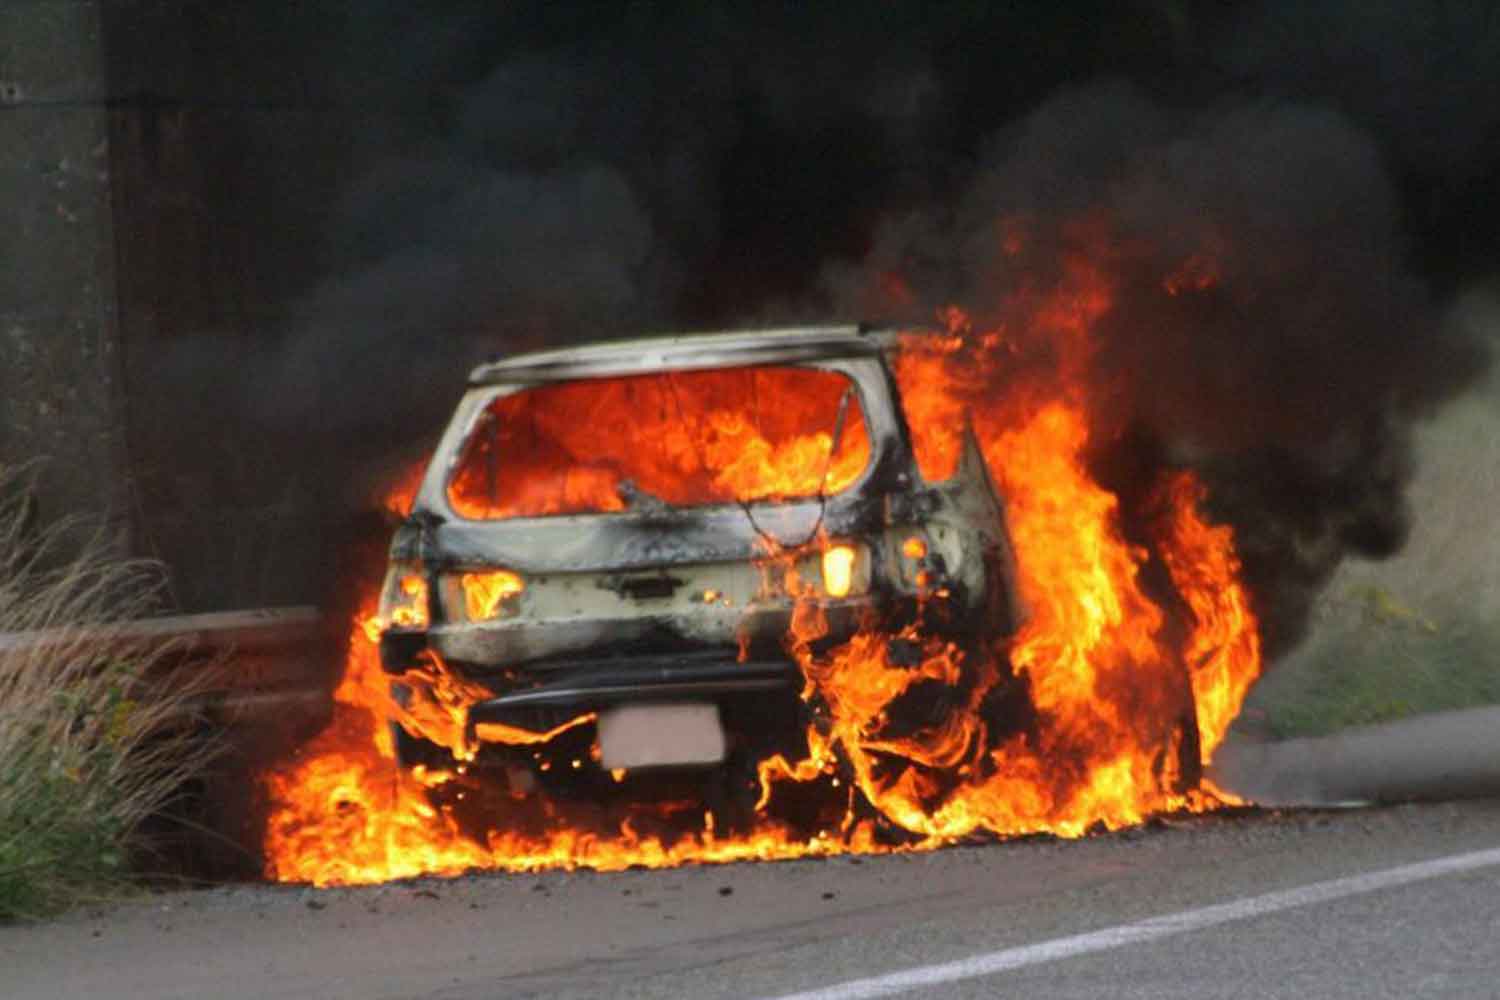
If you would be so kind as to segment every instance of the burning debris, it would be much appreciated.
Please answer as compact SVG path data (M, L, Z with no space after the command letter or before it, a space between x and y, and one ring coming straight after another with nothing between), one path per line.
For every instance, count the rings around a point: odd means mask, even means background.
M720 771L731 801L701 783L643 797L654 773L600 769L600 711L581 672L569 684L529 687L501 656L486 676L474 650L502 642L489 611L527 591L523 573L474 567L481 546L473 522L452 529L466 541L425 577L407 553L444 551L421 500L396 543L382 616L369 606L354 633L334 725L265 782L272 806L264 845L272 878L333 884L480 868L601 867L928 849L971 836L1051 832L1066 836L1133 824L1162 811L1211 808L1221 800L1198 777L1260 669L1260 642L1230 530L1205 520L1203 484L1188 470L1162 471L1143 545L1128 540L1119 501L1089 474L1090 398L1074 371L1047 369L1000 398L982 394L988 368L1007 363L1007 339L998 331L976 332L956 309L945 333L886 340L908 430L896 434L878 407L855 417L834 362L806 347L809 385L761 410L734 368L688 376L657 427L643 402L661 387L614 375L598 384L634 398L635 423L576 419L587 381L562 381L554 391L574 394L567 407L479 388L463 406L418 495L435 488L473 518L603 511L557 524L584 535L630 504L671 531L692 533L697 502L753 525L759 588L745 592L729 575L706 604L741 631L739 649L716 674L658 671L708 705L728 695L722 679L761 678L762 640L741 627L752 620L780 622L771 638L798 678L785 714L792 740L746 744ZM939 536L891 520L917 476L939 486L981 473L965 467L966 420L1004 505L969 509L1015 549L963 606L928 555ZM915 614L903 621L878 602L835 622L868 583L883 550L911 563ZM1086 343L1091 299L1048 312L1054 335ZM758 515L785 526L800 496L809 516L795 539L755 523ZM847 541L866 508L893 534L855 534L862 556ZM684 540L662 566L677 572L703 558ZM450 608L485 614L477 623L442 626L432 618ZM553 716L499 711L508 701L553 708ZM671 617L660 611L620 625L661 627ZM624 452L597 445L608 434L626 435ZM623 453L632 476L599 463ZM738 732L775 731L763 714ZM474 499L492 496L520 505L500 510ZM482 416L502 411L495 438ZM500 756L503 781L484 765ZM903 446L909 473L891 460ZM750 797L735 808L734 783ZM576 417L549 425L548 412ZM684 404L699 381L706 394ZM466 441L455 463L443 457Z

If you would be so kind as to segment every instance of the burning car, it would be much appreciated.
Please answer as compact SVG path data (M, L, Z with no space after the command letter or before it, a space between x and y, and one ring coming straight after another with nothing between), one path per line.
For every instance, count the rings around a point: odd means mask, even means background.
M394 537L381 605L381 659L399 704L414 712L414 699L444 699L462 730L445 746L397 724L397 753L408 766L465 751L477 762L500 763L521 790L562 773L573 781L753 761L794 748L805 732L804 680L788 645L796 634L825 649L866 628L936 635L961 643L1007 635L1018 617L1012 560L1001 503L971 432L954 476L940 483L923 481L889 361L901 336L891 330L847 326L663 337L527 354L478 366L427 467L409 514Z
M1191 469L1162 468L1128 508L1091 473L1089 397L1047 364L1026 364L1025 342L970 328L959 310L936 335L850 327L658 338L528 355L478 367L430 462L386 499L403 512L383 585L360 600L329 725L295 756L267 771L266 862L271 878L327 885L482 869L616 868L934 848L976 837L1048 833L1070 837L1141 823L1154 814L1216 809L1227 801L1200 777L1261 669L1260 633L1231 528L1207 516L1208 488Z

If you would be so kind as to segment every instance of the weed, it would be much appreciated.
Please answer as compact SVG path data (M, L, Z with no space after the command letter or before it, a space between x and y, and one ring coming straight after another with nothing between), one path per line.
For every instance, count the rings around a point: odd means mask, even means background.
M0 920L42 916L83 900L115 894L128 884L141 821L161 810L210 759L215 749L194 730L194 707L200 692L167 669L181 648L141 627L140 620L161 609L163 575L158 564L125 557L106 528L75 519L39 525L28 498L31 477L23 471L0 470Z

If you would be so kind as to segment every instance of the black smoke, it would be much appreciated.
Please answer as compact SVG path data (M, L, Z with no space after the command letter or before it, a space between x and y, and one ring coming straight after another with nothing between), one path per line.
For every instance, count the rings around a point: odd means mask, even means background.
M472 363L496 353L666 329L723 327L764 320L930 319L936 306L959 301L988 321L1005 322L1019 294L1056 285L1072 252L1096 259L1116 290L1092 374L1114 431L1099 447L1098 466L1131 505L1158 463L1193 464L1212 479L1217 513L1234 522L1276 646L1296 639L1309 598L1346 553L1387 554L1402 543L1410 428L1483 368L1484 352L1441 320L1449 296L1494 272L1500 249L1500 202L1490 195L1500 164L1500 34L1493 3L1398 4L1194 3L680 5L386 3L323 5L316 40L299 47L295 20L282 26L309 93L341 111L347 139L307 283L253 345L236 340L234 370L205 386L202 338L187 337L164 363L249 433L285 443L328 497L363 499L370 475L431 442ZM1210 275L1170 293L1167 277Z
M1110 305L1094 324L1098 354L1081 367L1093 400L1105 411L1096 457L1106 481L1143 515L1162 465L1191 465L1209 476L1217 512L1234 523L1274 652L1299 637L1312 596L1346 554L1382 557L1400 548L1410 522L1405 500L1412 423L1468 384L1487 362L1482 348L1443 324L1439 303L1413 267L1398 200L1374 138L1331 106L1267 98L1195 103L1155 101L1127 84L1108 83L1066 90L998 134L982 154L967 187L951 202L894 219L879 233L861 271L838 275L839 286L865 304L880 302L883 275L900 274L917 290L906 310L916 318L949 301L965 304L982 327L1019 330L1034 324L1035 302L1086 291L1071 275L1081 260L1108 290ZM1003 368L987 391L1006 393Z
M309 85L356 114L344 182L335 190L314 281L289 305L291 316L252 345L236 344L241 363L227 395L260 426L320 432L329 443L370 449L427 437L444 416L466 367L488 356L541 346L673 328L726 326L768 317L825 320L847 307L823 294L821 276L830 263L859 261L888 212L929 202L966 178L986 133L1075 74L1151 62L1171 41L1154 18L1101 4L1060 11L928 5L645 5L436 3L415 8L389 0L363 4L336 30L325 25ZM204 367L188 347L178 365L193 377Z

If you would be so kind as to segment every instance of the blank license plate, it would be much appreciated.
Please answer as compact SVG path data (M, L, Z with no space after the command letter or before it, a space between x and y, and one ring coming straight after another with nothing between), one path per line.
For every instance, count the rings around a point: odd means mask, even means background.
M709 765L721 762L725 755L725 739L717 704L686 703L619 706L601 713L597 724L603 767L607 769L683 765Z

